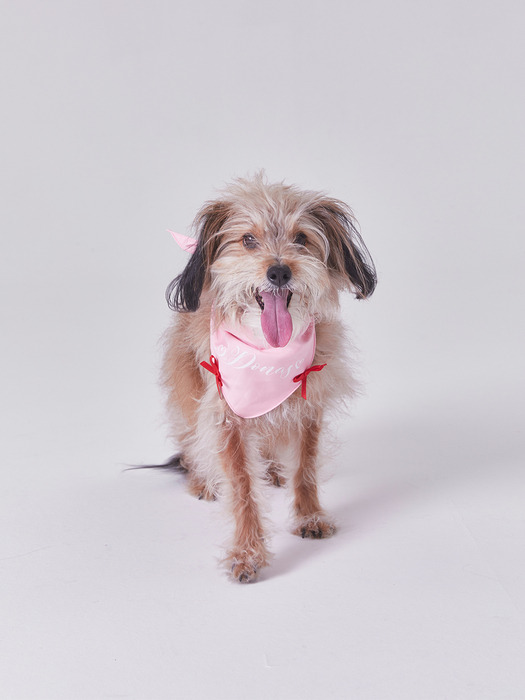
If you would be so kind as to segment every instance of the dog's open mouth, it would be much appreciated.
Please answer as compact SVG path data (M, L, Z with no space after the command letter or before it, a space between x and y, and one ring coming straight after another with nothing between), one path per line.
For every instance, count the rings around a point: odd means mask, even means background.
M255 294L255 298L260 307L263 312L265 307L263 299L260 294L258 290L259 289L256 289ZM286 305L288 309L290 302L293 295L293 291L288 291L288 292L287 300Z
M293 329L293 323L288 309L293 293L287 289L280 288L270 292L261 292L257 289L255 292L255 298L261 309L261 326L264 336L271 347L283 347L287 345L291 337Z

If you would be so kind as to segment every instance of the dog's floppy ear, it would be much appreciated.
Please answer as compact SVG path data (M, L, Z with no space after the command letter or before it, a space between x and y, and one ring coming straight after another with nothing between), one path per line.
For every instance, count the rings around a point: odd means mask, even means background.
M166 299L169 307L176 311L196 311L199 306L201 293L208 276L209 268L215 259L220 240L219 232L228 217L229 208L226 202L219 200L206 204L196 217L195 224L198 234L198 239L196 248L182 273L175 278L168 286L166 292Z
M329 244L328 267L346 278L358 299L364 299L372 295L377 283L376 269L370 254L365 244L356 228L351 210L341 201L329 198L324 198L317 203L310 213L320 222Z

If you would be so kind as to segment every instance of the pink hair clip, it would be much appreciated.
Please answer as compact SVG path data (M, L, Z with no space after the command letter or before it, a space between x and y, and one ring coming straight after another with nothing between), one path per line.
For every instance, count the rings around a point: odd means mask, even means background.
M183 234L177 233L168 229L167 231L172 235L174 239L181 248L189 253L193 253L195 251L198 242L197 239L187 236Z

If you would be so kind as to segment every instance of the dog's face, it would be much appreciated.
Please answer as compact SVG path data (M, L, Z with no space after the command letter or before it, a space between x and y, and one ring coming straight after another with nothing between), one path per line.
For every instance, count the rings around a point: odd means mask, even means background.
M168 304L176 310L194 311L198 308L201 294L205 289L211 291L215 309L221 318L240 322L263 334L269 344L274 347L284 346L312 320L330 319L338 307L338 292L343 289L351 289L359 299L369 297L375 288L376 280L374 265L366 248L355 227L351 211L343 203L316 192L302 191L292 186L265 183L261 175L251 180L238 180L218 199L206 205L197 216L198 245L183 273L170 284L167 291Z

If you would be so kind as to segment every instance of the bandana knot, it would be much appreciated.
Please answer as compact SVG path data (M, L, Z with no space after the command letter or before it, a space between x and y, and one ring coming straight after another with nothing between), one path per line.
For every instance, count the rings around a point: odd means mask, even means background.
M223 396L222 390L223 382L219 369L218 362L214 355L210 355L210 363L203 361L199 364L205 369L215 375L217 388L220 397L222 400Z
M322 370L326 366L326 362L325 364L312 366L293 378L293 382L297 383L301 381L301 392L302 398L306 400L307 397L306 394L307 378L310 373L314 371L318 372Z

